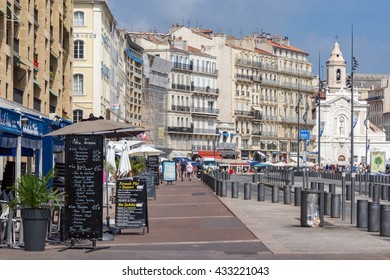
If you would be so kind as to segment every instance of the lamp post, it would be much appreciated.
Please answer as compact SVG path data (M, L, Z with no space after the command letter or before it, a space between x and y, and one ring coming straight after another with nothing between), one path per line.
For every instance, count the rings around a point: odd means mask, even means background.
M356 69L358 65L358 63L356 59L353 54L353 25L352 28L351 51L351 73L347 80L347 85L349 89L350 87L351 93L351 131L350 135L351 139L351 156L350 160L351 180L351 224L354 222L355 218L355 189L354 182L355 184L354 162L354 124L355 126L354 117L354 97L353 99L354 92L354 88L353 90L354 84L354 72Z
M320 94L322 89L323 89L323 85L321 80L320 69L320 54L319 57L319 76L318 93L316 99L316 104L318 107L318 131L317 138L318 136L317 145L318 160L317 158L318 166L318 177L321 177L321 140L320 142L321 134L321 116L320 112L321 106Z
M300 102L301 104L302 95L300 91L300 84L298 84L298 96L297 105L295 110L297 114L297 132L298 130L297 137L297 170L299 173L300 169L299 161L300 159Z
M369 123L368 125L369 119L368 121L369 111L369 105L367 105L366 110L366 120L365 118L364 124L366 129L365 140L365 173L365 193L363 194L367 195L367 186L368 174L367 170L368 162L368 151L369 147L368 136L368 129Z

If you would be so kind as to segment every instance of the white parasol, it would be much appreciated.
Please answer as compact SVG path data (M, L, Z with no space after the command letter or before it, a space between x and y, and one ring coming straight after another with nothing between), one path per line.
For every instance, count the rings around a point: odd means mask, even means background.
M123 146L123 148L120 160L119 162L117 174L118 178L129 177L131 170L131 164L129 159L129 155L127 146Z
M154 148L146 145L143 145L139 147L131 150L129 151L129 155L134 156L141 156L158 155L163 154L164 152L160 150Z

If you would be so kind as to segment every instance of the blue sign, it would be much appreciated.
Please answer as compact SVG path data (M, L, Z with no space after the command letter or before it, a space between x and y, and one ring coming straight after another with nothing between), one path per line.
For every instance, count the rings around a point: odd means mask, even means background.
M303 140L310 140L310 131L308 130L300 130L300 139Z
M21 115L20 113L13 110L4 108L0 108L0 126L1 130L0 131L9 133L17 135L21 135L22 134L21 125Z

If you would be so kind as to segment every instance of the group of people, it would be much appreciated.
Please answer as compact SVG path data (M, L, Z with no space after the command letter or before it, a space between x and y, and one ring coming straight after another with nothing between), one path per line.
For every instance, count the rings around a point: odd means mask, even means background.
M191 181L191 177L193 177L194 172L194 168L191 162L186 162L186 161L184 158L180 163L179 161L175 164L177 164L177 170L179 171L179 175L181 179L183 182L185 177L188 178L188 181Z
M321 172L336 173L340 173L345 172L348 174L350 173L351 169L350 165L344 165L346 166L335 164L326 164L325 166L321 164ZM370 173L370 165L365 166L365 164L363 163L358 163L360 164L355 164L353 167L353 172L359 174L365 174L366 172ZM315 171L318 172L318 165L315 166Z

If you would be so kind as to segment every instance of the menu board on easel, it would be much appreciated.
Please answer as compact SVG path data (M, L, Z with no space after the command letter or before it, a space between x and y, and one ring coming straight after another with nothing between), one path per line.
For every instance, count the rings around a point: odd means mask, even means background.
M156 199L156 186L155 181L156 179L155 172L141 172L139 176L140 179L145 179L146 186L147 192L147 197Z
M67 238L102 238L102 234L103 230L102 225L102 204L103 182L103 136L99 135L69 135L65 137L65 189L67 196L67 202L65 206L66 226Z
M148 222L147 203L147 190L146 183L145 179L139 178L134 178L132 179L125 179L117 180L116 184L115 223L115 227L119 229L138 229L148 227L149 232Z

